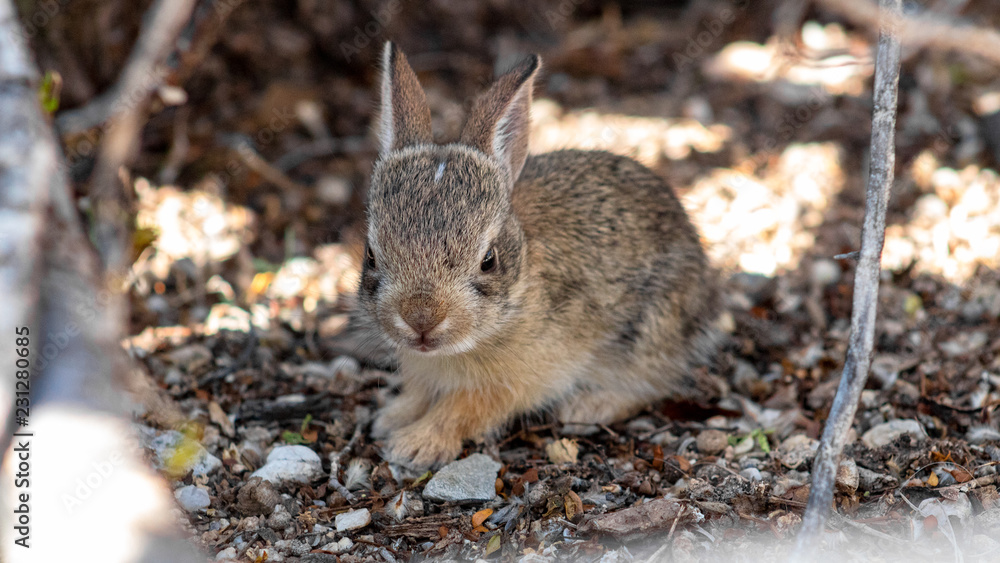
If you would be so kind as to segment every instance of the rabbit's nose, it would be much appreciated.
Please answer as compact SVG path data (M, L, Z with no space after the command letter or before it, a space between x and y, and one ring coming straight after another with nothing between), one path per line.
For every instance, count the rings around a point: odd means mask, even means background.
M436 327L440 325L444 318L443 315L439 317L427 315L420 315L412 317L404 317L404 321L417 333L421 336L421 340L425 340L428 334Z
M416 332L420 336L422 340L426 338L429 333L443 322L446 316L446 309L435 303L431 303L422 298L420 303L413 303L403 307L400 314L404 322Z

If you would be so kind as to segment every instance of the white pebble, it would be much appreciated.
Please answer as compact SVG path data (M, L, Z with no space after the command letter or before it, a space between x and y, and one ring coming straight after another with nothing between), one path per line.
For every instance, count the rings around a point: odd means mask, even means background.
M174 495L181 507L190 512L197 512L198 510L206 508L210 506L210 498L208 492L193 485L187 485L175 491Z
M353 510L344 513L338 514L335 519L335 525L338 532L342 532L361 528L368 525L371 521L371 516L370 511L366 508Z
M322 466L320 458L312 449L301 445L293 445L291 446L280 446L273 449L268 456L265 465L253 473L250 477L258 476L273 483L292 482L307 484L323 476Z

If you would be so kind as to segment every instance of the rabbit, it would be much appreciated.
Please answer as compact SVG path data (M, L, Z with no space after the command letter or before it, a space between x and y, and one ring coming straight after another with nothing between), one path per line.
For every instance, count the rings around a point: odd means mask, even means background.
M674 192L663 179L630 158L601 151L563 150L528 157L529 108L542 61L534 54L502 76L474 103L458 142L439 146L432 139L430 109L414 72L397 46L387 41L382 54L380 111L375 124L380 151L372 172L367 204L367 230L357 299L361 324L396 348L402 383L400 394L379 410L371 430L374 438L385 438L383 455L391 462L417 469L438 466L457 457L465 440L487 437L518 415L550 409L565 423L609 423L635 413L659 398L692 394L695 366L711 360L720 340L718 284L695 229Z

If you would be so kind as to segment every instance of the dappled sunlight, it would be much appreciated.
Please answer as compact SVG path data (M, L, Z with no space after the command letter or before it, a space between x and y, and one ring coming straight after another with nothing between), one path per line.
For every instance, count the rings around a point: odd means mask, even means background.
M923 153L913 164L910 171L918 187L926 193L918 198L906 223L887 226L883 266L891 270L900 270L912 267L915 272L937 274L954 283L962 283L974 275L980 265L995 269L1000 266L1000 179L995 171L971 165L959 170L940 166L930 153Z
M825 212L844 183L840 149L833 143L789 145L773 165L760 176L743 173L734 169L716 169L694 184L684 201L701 230L711 257L721 267L768 275L797 267L800 257L814 245L814 234L810 231L823 222Z
M803 46L812 53L789 52L777 37L772 37L764 44L742 41L729 44L707 62L705 69L706 75L717 80L733 80L759 82L770 82L783 81L796 85L821 87L827 94L856 96L864 93L866 81L870 79L875 69L867 52L868 45L860 45L861 51L853 49L850 39L839 24L821 25L815 22L807 22L802 29ZM803 56L817 53L816 59Z
M630 156L647 166L655 167L665 160L672 161L688 158L693 150L705 153L718 152L733 135L729 126L714 124L706 126L694 119L646 117L601 112L591 109L576 111L566 111L553 100L541 99L535 101L532 107L532 128L530 136L530 151L537 154L555 150L574 148L592 150L604 150Z
M200 190L183 191L175 186L154 187L147 179L141 178L135 182L135 190L138 200L138 211L136 223L139 229L148 229L154 238L149 247L137 263L153 272L160 279L165 279L173 263L185 258L190 259L197 267L202 267L208 263L228 259L251 241L253 214L246 208L226 202L219 196Z

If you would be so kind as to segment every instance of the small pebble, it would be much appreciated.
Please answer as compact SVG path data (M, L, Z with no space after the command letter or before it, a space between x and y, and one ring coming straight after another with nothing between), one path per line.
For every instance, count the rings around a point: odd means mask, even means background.
M715 455L723 451L728 444L728 436L725 432L715 429L707 429L700 432L696 439L696 444L699 452L708 455Z
M210 498L207 491L192 485L188 485L176 490L174 495L181 507L190 512L195 512L201 509L210 507Z
M276 530L282 530L287 527L292 523L292 517L285 508L283 504L278 503L274 507L273 511L267 520L267 525Z
M337 532L342 532L362 528L368 525L371 521L371 516L370 511L366 508L354 510L339 514L335 518L335 524Z
M863 491L879 491L897 486L898 482L896 478L887 474L881 474L863 467L857 467L858 471L859 483L858 488Z
M811 271L811 278L813 283L821 287L831 285L839 281L841 274L841 269L839 265L832 260L826 259L819 259L812 264Z
M322 465L320 458L312 449L301 445L293 445L291 446L280 446L273 449L267 457L266 464L254 472L251 477L257 476L274 483L293 482L303 484L307 484L323 476Z
M354 358L349 356L343 355L335 358L330 365L330 370L334 375L341 374L350 378L356 377L360 372L360 363Z
M927 438L926 432L918 421L910 419L897 419L874 426L862 435L861 440L868 447L872 449L878 448L889 444L899 437L905 434L909 435L916 441L921 441Z
M463 459L450 463L437 472L426 485L422 495L427 499L440 502L455 501L490 501L496 496L496 479L502 465L486 455L477 453Z
M327 551L338 554L346 552L353 548L354 544L351 538L345 537L336 542L331 542L322 546L319 549L323 551Z
M859 474L856 462L852 459L843 459L838 468L835 482L838 489L852 494L858 489L859 483Z
M271 514L280 503L281 497L270 481L251 477L240 489L237 494L237 510L245 515ZM249 522L249 518L244 518L243 523Z

